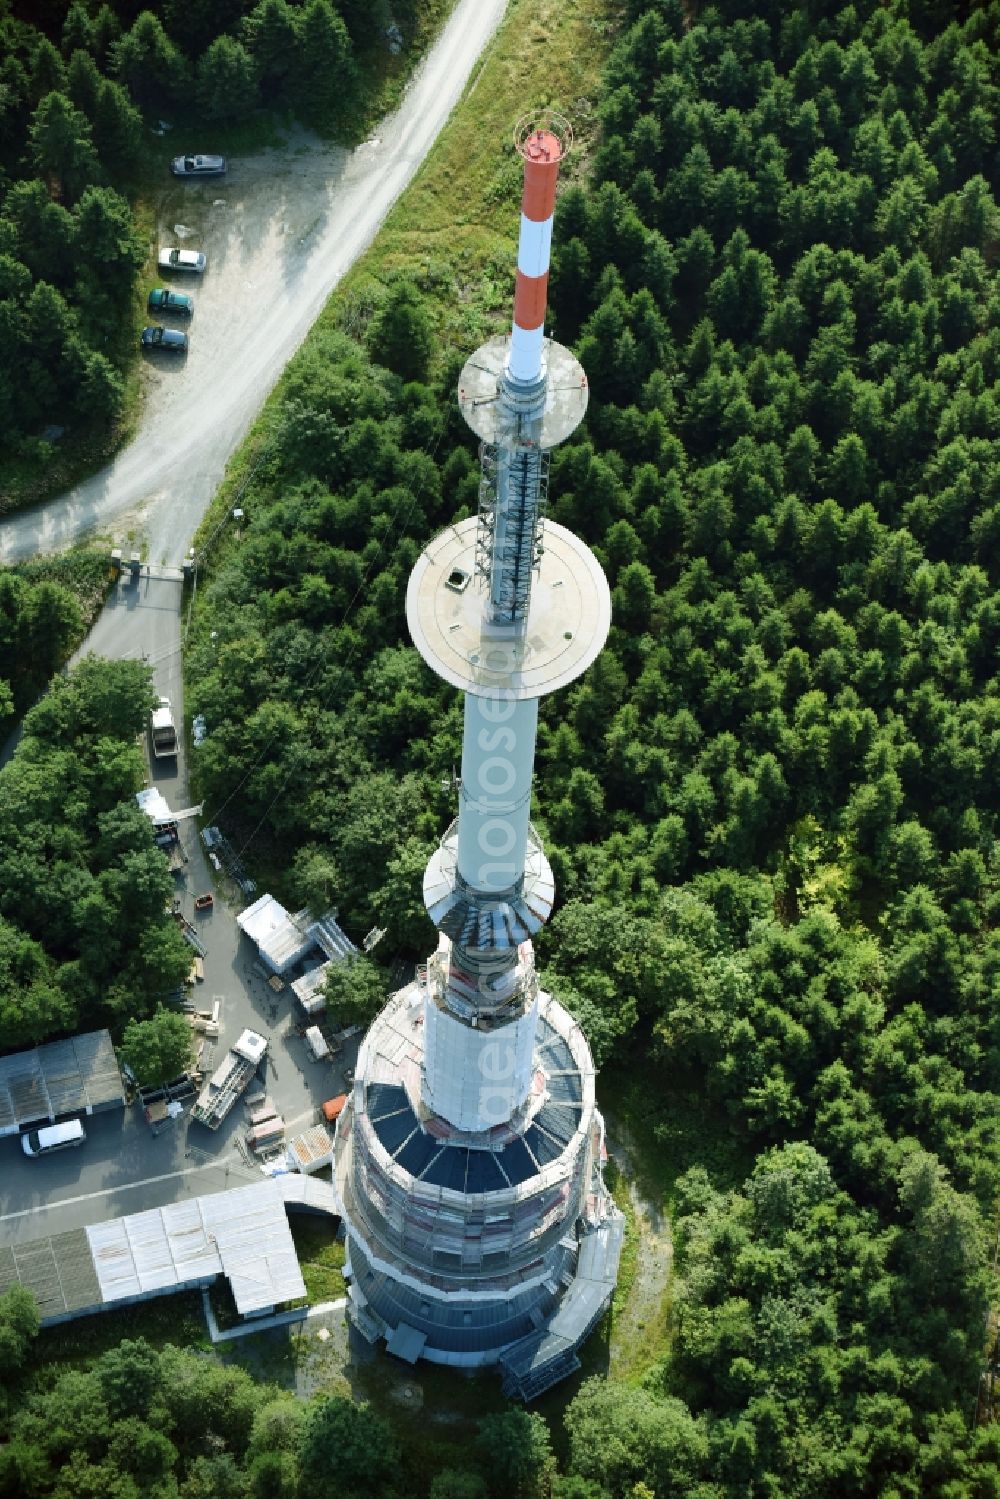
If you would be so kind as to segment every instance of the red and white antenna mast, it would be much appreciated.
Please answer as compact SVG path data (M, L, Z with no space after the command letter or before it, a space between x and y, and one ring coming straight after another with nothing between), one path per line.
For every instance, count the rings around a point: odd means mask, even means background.
M561 117L553 116L547 127L539 127L524 119L515 130L515 146L525 161L513 327L506 372L513 380L532 383L541 377L543 343L553 222L559 166L573 144L571 127Z

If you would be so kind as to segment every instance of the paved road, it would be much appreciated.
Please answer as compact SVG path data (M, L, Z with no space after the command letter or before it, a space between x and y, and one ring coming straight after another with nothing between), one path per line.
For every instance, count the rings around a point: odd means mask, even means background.
M163 142L165 188L157 205L159 244L181 243L208 252L208 272L182 285L197 297L188 358L152 354L146 367L145 409L137 435L109 466L62 497L0 522L0 563L64 547L93 528L110 529L119 537L146 535L151 561L177 565L221 480L228 459L244 437L279 374L312 325L336 284L374 237L378 227L423 160L455 105L505 10L506 0L458 0L449 22L412 81L399 111L381 124L371 140L350 153L324 145L304 133L295 134L284 148L234 162L222 183L180 184L166 176L166 160L175 150L168 136Z
M0 1245L28 1240L263 1178L237 1153L235 1138L247 1125L243 1106L239 1103L215 1134L185 1118L166 1125L154 1136L138 1107L86 1119L87 1140L81 1148L38 1159L26 1158L16 1137L0 1140ZM295 1031L292 993L274 994L257 968L257 952L236 926L235 916L246 902L230 884L228 902L215 882L216 902L210 914L194 915L193 896L214 886L194 821L180 825L187 859L184 875L174 876L187 918L196 924L207 947L204 982L194 986L198 1008L211 1009L214 998L220 995L222 1031L214 1055L220 1061L227 1046L247 1025L268 1036L271 1046L264 1086L289 1126L311 1124L322 1101L344 1090L343 1065L353 1066L357 1048L346 1049L335 1064L313 1062ZM119 583L81 650L108 656L146 656L154 666L155 688L170 698L179 724L183 718L181 667L181 582L142 577L138 582ZM190 804L184 749L176 760L155 761L151 777L175 811Z

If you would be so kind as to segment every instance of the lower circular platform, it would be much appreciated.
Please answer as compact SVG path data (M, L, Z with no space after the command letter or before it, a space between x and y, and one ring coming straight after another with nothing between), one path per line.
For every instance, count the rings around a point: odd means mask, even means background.
M589 546L556 522L545 521L541 565L532 585L529 616L522 626L496 626L485 617L485 598L475 574L477 520L474 516L438 534L423 551L409 578L406 603L407 621L413 643L429 666L442 678L463 691L482 696L500 693L509 701L540 697L566 686L590 666L605 643L611 624L610 590L604 572Z

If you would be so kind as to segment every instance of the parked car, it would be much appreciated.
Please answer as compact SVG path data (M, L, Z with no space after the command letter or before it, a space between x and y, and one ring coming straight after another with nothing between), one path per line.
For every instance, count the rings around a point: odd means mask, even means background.
M170 165L171 174L181 177L215 177L225 175L228 163L225 157L220 155L187 154L174 158Z
M147 302L148 310L162 314L171 314L176 316L191 317L194 309L194 302L191 296L166 288L158 287L150 291Z
M182 249L175 247L164 247L159 251L158 262L160 270L174 271L202 274L206 268L207 258L203 252Z
M34 1157L65 1148L78 1147L86 1140L86 1133L80 1120L75 1118L64 1122L28 1132L21 1136L22 1149L26 1155Z
M149 350L160 349L173 353L181 354L186 353L188 346L188 336L183 332L158 325L151 325L143 328L140 339L141 347Z

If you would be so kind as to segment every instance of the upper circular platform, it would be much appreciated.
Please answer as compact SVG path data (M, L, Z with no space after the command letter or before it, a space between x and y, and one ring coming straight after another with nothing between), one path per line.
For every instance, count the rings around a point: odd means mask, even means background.
M498 335L480 347L464 365L459 381L458 400L461 413L474 432L486 443L499 443L511 418L499 398L509 347L509 335ZM543 346L543 366L547 379L540 445L544 449L555 447L567 438L584 418L589 398L589 386L582 365L565 347L548 339Z
M574 136L571 124L565 116L550 110L540 116L526 114L517 121L513 134L515 148L526 161L558 164L572 149Z
M606 641L611 621L610 590L602 568L591 550L571 532L551 521L544 522L542 563L533 580L528 618L522 627L491 625L485 614L486 599L475 576L477 520L474 516L438 534L423 551L410 576L405 607L412 641L424 659L440 677L462 690L482 697L500 693L510 701L541 697L566 686L591 665Z

